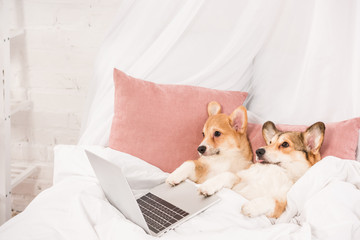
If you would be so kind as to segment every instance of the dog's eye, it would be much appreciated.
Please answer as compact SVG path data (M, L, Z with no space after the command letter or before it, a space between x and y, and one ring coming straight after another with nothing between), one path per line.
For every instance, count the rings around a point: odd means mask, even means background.
M289 143L287 142L283 142L281 146L285 148L289 147Z
M202 136L205 137L204 131L203 133L202 131Z
M215 131L214 135L215 137L219 137L221 134L221 132L217 131Z

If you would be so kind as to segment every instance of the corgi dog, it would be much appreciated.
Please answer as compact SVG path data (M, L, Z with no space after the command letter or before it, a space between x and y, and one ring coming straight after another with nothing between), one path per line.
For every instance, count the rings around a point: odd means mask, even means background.
M313 165L321 159L320 152L324 137L325 127L324 123L318 122L310 126L303 132L283 132L278 130L275 126L273 122L268 121L263 126L262 133L267 145L256 150L256 163L247 169L236 173L240 179L239 183L234 184L233 190L237 192L249 200L242 207L242 213L247 216L254 217L261 215L265 215L271 218L278 218L285 210L287 203L287 193L294 183Z
M168 177L166 181L170 185L174 186L189 178L196 183L201 184L198 190L202 194L206 196L211 195L223 187L230 187L225 184L228 182L236 182L237 177L236 173L241 170L248 168L252 163L253 155L250 143L247 136L247 112L245 107L241 106L235 109L230 116L221 113L221 105L214 101L209 103L207 108L209 116L203 128L203 140L197 149L200 156L198 160L190 160L185 162L172 172Z

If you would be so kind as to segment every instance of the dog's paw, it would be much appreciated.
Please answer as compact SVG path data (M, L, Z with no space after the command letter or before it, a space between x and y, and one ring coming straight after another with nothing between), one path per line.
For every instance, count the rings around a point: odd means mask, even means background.
M255 203L251 201L249 202L247 202L242 206L241 211L243 215L250 217L256 217L262 214L259 211L258 205Z
M211 181L213 180L211 179L204 182L204 183L199 186L198 191L201 194L205 196L210 196L214 194L221 189L221 186L219 186L219 183L215 181Z
M247 202L243 205L241 210L244 215L250 217L256 217L262 215L270 216L273 214L274 210L274 200L270 198L257 198Z
M170 174L166 180L166 184L167 183L172 186L178 185L180 183L186 179L187 178L178 173L174 172Z
M198 192L203 195L205 196L209 196L213 195L216 191L216 189L214 187L205 185L204 187L204 184L203 184L198 188Z

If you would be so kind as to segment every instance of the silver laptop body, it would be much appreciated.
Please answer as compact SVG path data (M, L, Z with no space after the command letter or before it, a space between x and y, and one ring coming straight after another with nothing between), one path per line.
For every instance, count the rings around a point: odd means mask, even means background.
M157 186L136 200L124 175L119 167L104 159L86 150L85 151L107 199L114 206L127 218L141 227L149 234L155 236L160 236L170 230L199 213L203 211L220 200L216 195L209 197L204 197L198 193L196 187L192 184L185 181L177 186L172 187L165 183Z

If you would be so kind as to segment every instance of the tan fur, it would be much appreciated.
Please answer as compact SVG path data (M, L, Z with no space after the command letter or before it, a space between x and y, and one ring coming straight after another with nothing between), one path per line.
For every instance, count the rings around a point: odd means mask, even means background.
M246 134L247 124L247 115L246 108L241 106L234 110L230 116L221 113L221 106L216 102L212 102L208 104L208 112L209 116L203 127L203 132L204 136L203 140L200 144L200 146L206 147L206 151L200 155L199 160L191 160L187 161L178 168L168 177L167 182L171 185L175 185L183 181L188 178L193 181L200 184L205 184L198 190L205 195L210 195L214 192L218 191L223 186L231 186L238 182L237 172L247 168L252 164L253 152L252 154L251 146ZM218 177L219 182L223 181L224 185L218 184L216 188L209 181L206 185L206 182L214 177ZM219 132L220 136L216 136L215 132Z
M196 179L193 180L197 183L201 183L205 181L209 170L208 166L200 160L194 160L195 165Z
M304 132L280 132L275 128L276 132L270 142L269 140L268 146L262 147L264 149L268 152L269 151L280 151L284 154L291 156L294 161L298 160L300 161L304 159L303 157L298 157L294 155L295 151L302 151L306 156L307 163L311 166L313 165L321 159L320 152L320 148L323 142L324 134L319 134L319 147L309 150L306 140L307 136L307 131L310 131L311 127L318 127L323 133L325 130L323 123L315 123L310 127ZM289 147L284 148L280 145L284 142L289 142ZM266 123L264 125L263 132L264 138L266 134ZM272 128L276 127L274 125L268 126Z
M231 125L231 121L230 117L225 114L217 114L209 117L204 126L203 131L205 135L203 142L205 141L211 148L216 149L220 147L231 149L237 149L241 151L244 158L248 159L252 158L252 151L250 143L247 137L246 133L240 134L233 129ZM214 138L212 134L216 131L220 131L222 134L222 136L218 138ZM243 124L247 125L247 121Z
M269 217L276 218L280 217L280 216L285 210L287 203L286 201L281 201L281 202L277 200L275 200L275 208L274 213Z

